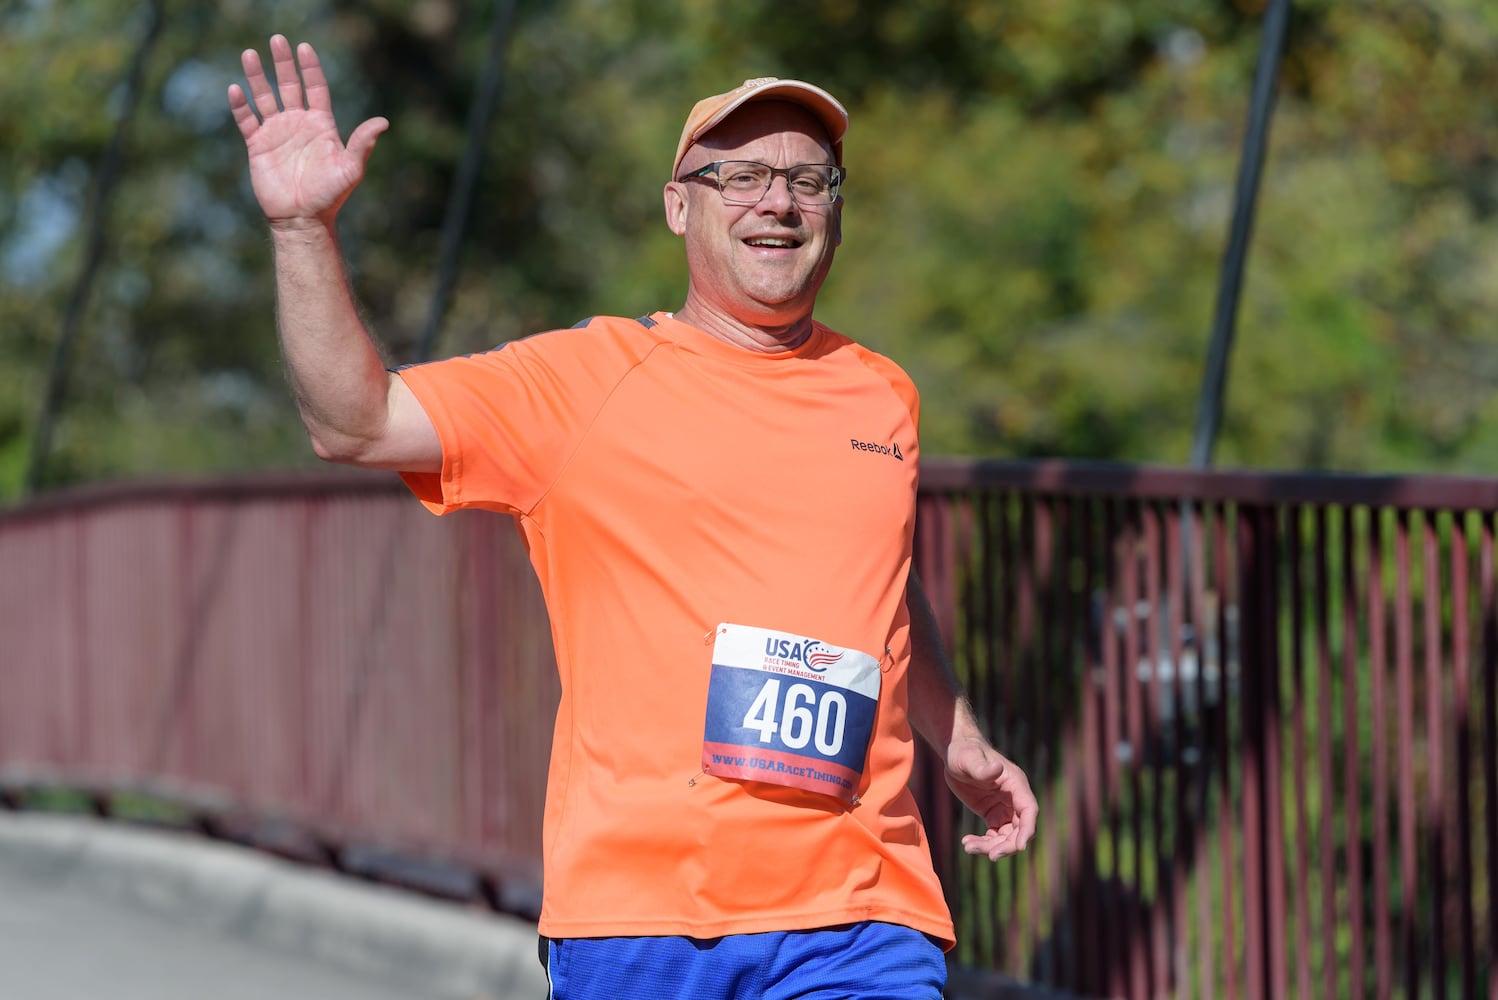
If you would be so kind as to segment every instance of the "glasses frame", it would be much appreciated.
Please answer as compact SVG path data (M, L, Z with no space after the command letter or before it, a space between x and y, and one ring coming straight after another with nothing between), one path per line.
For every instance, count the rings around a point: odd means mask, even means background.
M733 159L714 161L677 179L682 182L690 180L712 180L725 203L740 206L756 206L768 193L777 176L784 176L787 184L787 190L793 200L804 207L823 208L836 204L840 196L840 190L847 177L847 170L840 165L811 163L794 165L788 168L777 168L759 161ZM751 201L731 197L724 188L721 167L729 163L747 163L767 169L770 173L763 190ZM791 183L791 172L807 167L823 168L831 171L830 195L827 201L804 201L797 194Z

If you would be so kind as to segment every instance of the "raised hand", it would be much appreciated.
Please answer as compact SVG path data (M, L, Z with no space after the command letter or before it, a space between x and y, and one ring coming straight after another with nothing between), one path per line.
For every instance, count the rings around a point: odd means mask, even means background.
M962 838L962 846L967 854L983 854L994 860L1019 852L1027 846L1036 829L1038 805L1024 772L981 739L966 739L954 743L947 753L947 782L954 794L971 810L984 820L986 831L980 835L969 834Z
M286 37L277 34L269 40L276 80L274 87L264 71L258 51L251 49L242 52L242 64L249 86L249 96L237 83L228 87L229 106L247 147L253 191L272 227L292 229L312 224L331 227L336 213L363 177L366 163L388 121L381 116L365 121L354 130L346 145L341 141L333 113L329 87L316 53L308 43L299 44L295 56Z

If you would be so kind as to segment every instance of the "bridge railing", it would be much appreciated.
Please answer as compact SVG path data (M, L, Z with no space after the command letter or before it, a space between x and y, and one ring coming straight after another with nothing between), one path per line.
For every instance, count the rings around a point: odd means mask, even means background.
M1229 997L1498 996L1498 766L1494 766L1498 640L1494 548L1498 480L1214 473L1046 462L931 465L923 478L917 559L961 672L999 745L1025 766L1042 801L1042 836L1015 864L975 863L952 849L961 815L933 795L926 808L952 904L965 931L960 960L1090 996Z
M0 767L12 786L59 779L96 790L143 789L194 803L204 822L247 835L305 834L337 864L351 848L472 865L487 890L529 907L540 882L540 816L558 685L544 606L522 547L509 520L462 513L438 520L418 507L394 476L333 474L218 482L132 484L59 496L0 516Z
M1044 806L1040 839L1023 857L995 865L966 858L955 846L964 823L928 754L915 781L961 936L959 964L1094 997L1498 996L1498 756L1495 739L1498 644L1494 547L1498 480L1209 473L1068 463L976 463L928 462L919 503L917 559L956 664L999 745L1026 768ZM534 907L546 763L558 690L543 603L510 522L476 513L432 519L391 476L332 473L216 482L131 484L59 495L0 515L0 800L49 780L96 792L143 788L193 804L203 824L221 831L295 831L345 868L382 853L464 867L495 905Z

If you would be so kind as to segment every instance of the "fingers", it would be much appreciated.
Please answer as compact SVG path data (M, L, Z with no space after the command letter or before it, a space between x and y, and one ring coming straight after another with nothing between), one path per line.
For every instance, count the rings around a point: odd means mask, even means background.
M1015 851L1025 850L1029 845L1029 841L1034 840L1035 834L1035 817L1039 811L1032 801L1028 808L1022 808L1016 813L1010 827L1014 832L1013 842Z
M253 49L247 49L242 53L241 61L248 85L251 99L255 108L262 120L269 115L275 114L278 109L276 98L265 72L258 51Z
M1033 837L1037 826L1039 809L1037 800L1027 780L1016 767L1012 772L1013 779L1008 790L1010 814L1008 825L1013 831L1013 840L1016 850L1023 850Z
M1039 812L1038 803L1032 794L1028 794L1026 799L1020 802L1015 819L1017 834L1016 840L1020 849L1026 847L1034 835L1037 828Z
M1033 838L1036 826L1037 810L1032 802L1028 806L1016 802L1017 807L1008 819L991 825L983 834L970 834L963 837L961 841L964 851L969 854L983 854L995 861L1021 852L1026 849Z
M332 113L331 93L318 56L310 44L302 42L298 47L297 52L306 89L307 108Z
M975 855L986 855L992 862L1019 853L1024 847L1015 842L1011 832L991 830L982 835L967 835L962 840L962 846L966 854Z
M250 106L248 98L243 89L237 83L228 87L228 101L232 115L237 126L242 135L247 141L259 127L259 120Z
M323 72L315 52L309 44L301 43L294 56L292 48L285 36L277 34L270 39L270 51L275 73L274 85L266 72L257 49L245 49L241 55L241 63L249 88L249 100L261 120L283 109L300 110L306 107L331 112L331 99ZM234 94L241 89L235 87L231 89L230 104L243 134L245 130ZM302 72L297 72L299 60Z
M282 107L288 109L300 109L304 107L302 84L290 44L284 36L278 34L272 37L270 45ZM310 46L303 47L310 51Z

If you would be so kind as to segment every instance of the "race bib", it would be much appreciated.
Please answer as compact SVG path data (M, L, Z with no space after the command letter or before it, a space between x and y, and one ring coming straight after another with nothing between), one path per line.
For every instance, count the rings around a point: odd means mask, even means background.
M779 784L833 796L844 802L853 802L860 786L877 710L881 676L878 660L866 653L779 631L725 623L716 628L706 714L702 768L711 775Z

